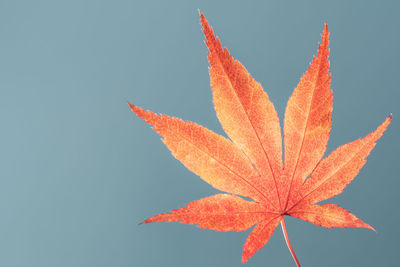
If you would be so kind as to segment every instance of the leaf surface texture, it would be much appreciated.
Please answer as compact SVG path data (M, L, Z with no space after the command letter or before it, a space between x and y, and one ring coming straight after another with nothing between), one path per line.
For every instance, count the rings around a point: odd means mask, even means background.
M329 228L336 227L340 228L351 227L374 229L345 209L333 204L316 204L337 195L354 179L366 162L367 157L391 122L391 115L374 131L362 138L341 146L323 159L332 126L332 104L331 75L329 71L329 30L325 23L317 53L289 99L285 113L283 139L277 113L272 102L259 83L249 73L241 63L232 57L227 49L223 47L202 13L199 14L208 49L209 71L213 100L217 116L229 139L213 132L193 122L147 111L133 104L129 104L132 111L150 125L161 136L164 143L178 161L213 187L224 192L189 203L185 206L147 219L142 223L163 222L177 222L196 225L201 228L223 231L244 231L254 226L243 247L242 262L245 262L267 243L276 228L283 220L285 216L292 216L319 226Z

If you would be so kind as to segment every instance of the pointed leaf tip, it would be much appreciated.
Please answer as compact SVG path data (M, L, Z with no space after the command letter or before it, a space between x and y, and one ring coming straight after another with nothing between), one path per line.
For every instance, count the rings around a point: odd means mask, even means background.
M134 111L138 108L136 106L132 104L128 101L127 102L127 103L129 106L132 112L137 113Z
M203 26L204 28L203 21L206 21L205 17L202 11L200 9L198 10L199 14L201 23Z
M328 31L329 30L327 22L325 20L324 25L324 31Z
M321 45L327 49L328 49L329 41L329 35L330 35L328 26L326 22L325 22L323 31L321 41Z
M130 108L137 116L142 117L140 114L143 114L141 113L145 112L142 108L138 107L133 104L132 105L129 101L128 104Z

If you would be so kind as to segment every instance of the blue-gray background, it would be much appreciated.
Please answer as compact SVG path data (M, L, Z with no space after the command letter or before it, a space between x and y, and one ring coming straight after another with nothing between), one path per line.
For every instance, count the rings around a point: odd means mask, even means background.
M291 218L287 220L289 236L303 266L395 266L398 259L399 215L399 98L400 23L398 19L399 5L393 1L154 1L34 1L2 0L0 7L0 267L104 266L240 266L242 246L249 232L217 232L175 223L165 223L137 226L143 219L217 192L174 159L149 127L129 111L126 100L150 109L197 122L219 133L223 133L213 110L205 47L196 9L202 10L222 41L264 87L275 104L282 122L287 100L315 53L324 21L328 22L331 32L331 67L334 96L333 128L327 152L370 132L392 111L394 120L355 181L333 201L350 210L377 229L377 233L362 229L325 229ZM268 244L248 262L247 266L294 266L279 228Z

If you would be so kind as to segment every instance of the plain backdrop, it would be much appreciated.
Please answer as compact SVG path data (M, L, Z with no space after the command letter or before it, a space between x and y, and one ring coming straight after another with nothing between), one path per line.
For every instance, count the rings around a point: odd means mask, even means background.
M326 229L292 218L287 219L288 232L302 266L397 266L399 246L399 137L400 97L399 78L400 42L399 1L390 1L168 1L2 0L0 7L0 266L14 267L189 266L241 266L242 246L249 232L217 232L177 223L138 225L142 220L218 192L173 158L154 132L141 120L135 117L128 108L127 101L152 110L194 121L224 135L213 109L208 73L207 51L199 22L198 9L202 10L222 42L263 86L274 103L282 122L287 101L316 51L324 21L328 23L331 33L331 58L332 86L334 98L333 125L327 153L341 145L363 136L373 130L392 112L394 117L391 125L369 157L366 165L355 180L343 193L330 201L348 209L374 227L377 232L361 229ZM295 266L279 227L268 244L247 262L246 266Z

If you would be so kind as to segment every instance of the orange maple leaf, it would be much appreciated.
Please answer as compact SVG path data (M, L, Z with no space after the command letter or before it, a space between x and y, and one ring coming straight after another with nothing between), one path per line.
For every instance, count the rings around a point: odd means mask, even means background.
M391 121L391 115L373 132L363 138L339 147L328 156L322 159L328 142L331 128L332 98L328 58L329 31L325 23L317 55L300 81L289 100L286 108L284 124L284 167L282 161L282 140L279 119L272 103L259 83L252 78L243 65L232 57L226 48L222 48L220 40L216 37L201 11L200 18L209 51L208 58L211 66L209 70L215 110L224 130L231 140L217 134L195 123L164 115L158 115L129 103L133 112L153 126L173 155L189 169L215 188L231 194L218 194L189 203L184 207L146 219L143 223L160 222L164 221L198 225L198 227L220 231L242 231L256 225L244 244L242 259L243 264L266 244L277 226L281 224L285 238L296 264L300 266L288 239L285 225L284 216L292 216L328 228L360 227L375 230L370 226L362 221L348 211L334 204L314 204L339 194L355 177L366 162L366 158ZM250 198L251 202L238 196Z

